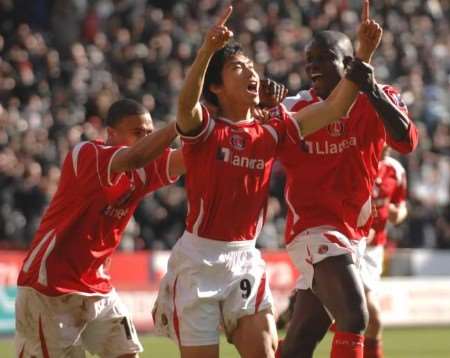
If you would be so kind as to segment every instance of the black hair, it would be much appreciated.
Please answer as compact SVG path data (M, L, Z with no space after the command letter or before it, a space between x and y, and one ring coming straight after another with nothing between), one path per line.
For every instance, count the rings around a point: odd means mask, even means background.
M141 115L147 113L147 108L135 100L125 98L115 101L110 107L107 115L105 121L105 125L109 127L114 127L123 119L128 116Z
M232 41L228 43L221 49L216 52L213 56L210 62L206 73L204 82L203 87L203 96L206 101L216 106L219 106L219 102L217 96L208 88L212 85L218 85L222 84L222 71L225 64L227 60L231 57L235 55L243 52L242 46L237 42Z
M311 43L314 42L321 46L328 48L334 48L338 49L341 53L344 58L348 56L352 57L354 54L353 46L351 41L349 37L342 32L325 30L326 31L321 31L313 34L313 37Z

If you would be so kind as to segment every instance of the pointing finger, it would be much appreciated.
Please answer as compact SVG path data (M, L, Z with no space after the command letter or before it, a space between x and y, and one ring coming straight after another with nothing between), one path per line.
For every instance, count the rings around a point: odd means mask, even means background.
M217 23L217 26L224 26L231 14L233 9L232 5L228 6L226 10L224 11L219 20Z
M370 7L369 0L364 0L362 9L361 20L364 21L368 20L370 16Z

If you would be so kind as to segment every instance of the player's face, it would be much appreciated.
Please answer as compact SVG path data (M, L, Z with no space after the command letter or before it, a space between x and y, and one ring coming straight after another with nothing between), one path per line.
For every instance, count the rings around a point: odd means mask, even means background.
M128 116L122 119L114 128L110 128L109 137L111 144L116 145L123 145L130 146L136 143L140 139L149 134L153 132L154 129L152 120L150 115L148 112L144 114Z
M341 51L334 47L327 47L314 41L306 48L306 72L312 83L312 86L315 90L318 96L322 98L327 98L328 96L336 86L344 74L344 58Z
M223 82L221 86L218 86L217 96L220 98L223 97L227 97L227 100L237 105L241 104L251 106L259 103L259 93L260 81L259 76L255 70L253 62L243 54L236 54L228 59L225 64L222 71L222 78Z

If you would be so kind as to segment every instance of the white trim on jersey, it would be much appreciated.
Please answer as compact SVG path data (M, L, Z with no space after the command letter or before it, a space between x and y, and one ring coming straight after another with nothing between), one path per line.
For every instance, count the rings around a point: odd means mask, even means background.
M200 199L200 210L196 220L193 226L193 234L198 235L198 230L202 222L204 214L204 204L203 199Z
M48 285L47 276L47 271L46 262L48 257L53 250L55 246L56 240L56 236L53 236L53 237L44 254L41 261L40 266L39 272L38 281L41 285L46 286Z
M371 197L369 197L363 205L360 210L357 220L357 227L361 227L365 225L367 221L370 217L371 216L372 206Z
M107 183L109 186L113 186L113 184L111 180L111 168L112 162L114 158L121 150L126 149L126 147L120 147L111 155L107 168ZM94 144L95 150L96 148L97 162L97 171L99 175L99 178L101 178L98 163L99 160L98 155L98 151L96 146ZM118 180L122 174L121 175L120 174L116 180L116 184L118 181Z
M180 176L174 176L173 179L170 175L170 167L171 157L175 150L171 149L170 149L167 157L166 164L166 176L169 183L173 183L177 181L178 180Z
M289 189L287 189L286 192L285 199L289 209L293 214L292 232L291 232L293 235L294 231L294 225L299 221L300 217L295 210L289 198Z
M278 144L278 136L276 130L274 128L267 124L263 124L262 127L266 129L271 135L274 139L276 144Z
M23 266L23 271L27 273L29 269L36 256L41 249L49 239L54 233L55 229L53 229L47 233L41 240L39 244L35 247L26 261Z
M144 168L138 168L137 167L136 172L143 185L145 185L147 182L147 176Z
M75 175L76 177L78 174L78 157L81 150L84 145L88 143L89 142L84 141L79 143L73 148L72 153L72 162Z
M404 182L404 180L406 173L404 168L400 162L392 157L387 156L381 161L383 162L387 165L392 167L394 169L396 177L397 185L397 186L401 186Z
M299 92L298 91L297 95L285 98L282 103L287 109L288 111L292 111L292 107L298 102L302 100L303 101L311 101L313 98L310 92L306 90L303 90Z
M257 239L261 231L264 224L265 214L264 216L265 208L262 208L259 215L257 225L256 227L254 239Z

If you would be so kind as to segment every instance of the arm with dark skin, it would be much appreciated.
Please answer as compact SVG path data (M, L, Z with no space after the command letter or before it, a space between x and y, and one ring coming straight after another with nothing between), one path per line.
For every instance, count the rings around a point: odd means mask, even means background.
M358 84L362 92L366 94L373 107L380 117L383 122L386 129L392 138L397 141L402 141L408 138L408 135L410 120L407 115L400 110L392 101L379 84L374 80L373 72L361 69L369 66L361 61L355 60L352 64L356 69L350 73L351 78L350 79Z

